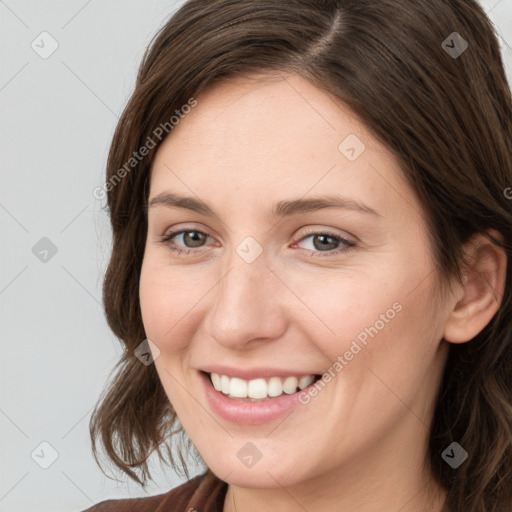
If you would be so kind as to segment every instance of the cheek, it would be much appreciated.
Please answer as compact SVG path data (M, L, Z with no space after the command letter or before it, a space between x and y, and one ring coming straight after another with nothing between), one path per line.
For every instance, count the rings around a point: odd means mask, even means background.
M426 286L409 295L396 293L397 300L391 304L386 295L373 303L372 308L365 308L366 314L358 316L357 320L346 322L347 330L338 344L337 354L331 352L332 360L342 354L341 377L339 384L352 399L351 407L358 419L370 415L384 421L404 412L404 404L412 404L422 418L428 403L428 394L437 384L435 367L437 363L439 340L435 311L427 306L432 290Z
M179 272L172 272L169 268L154 260L151 255L143 260L139 286L139 295L142 318L146 336L159 347L160 353L155 362L156 369L167 396L178 414L186 417L189 406L186 396L182 396L183 392L182 387L176 382L183 382L182 363L186 356L190 338L192 334L186 331L188 317L187 313L193 306L195 292L191 292L195 287L187 287Z
M175 351L186 345L188 328L197 306L208 290L207 283L199 279L197 274L178 268L171 268L150 256L144 260L141 271L139 290L139 294L142 318L147 337L153 340L161 347L171 348Z
M165 329L166 317L166 313L169 309L167 304L168 298L168 294L164 292L164 287L159 279L157 279L157 273L147 265L143 263L139 286L139 297L142 317L145 330L147 337L159 344ZM168 323L167 329L171 326Z
M330 361L332 365L342 357L344 361L333 369L340 371L346 367L354 380L368 378L368 368L373 368L393 379L396 371L405 376L428 367L434 355L438 338L438 322L436 312L429 305L434 292L432 278L421 281L420 276L424 276L425 270L403 265L390 265L385 269L376 267L372 273L355 272L335 277L327 276L325 280L311 279L296 279L292 284L297 294L308 307L307 312L300 304L293 315L294 321L301 325L306 335ZM406 361L410 372L403 368Z
M400 314L402 309L400 302L401 295L392 279L386 283L380 282L372 275L356 269L348 271L337 271L335 276L331 273L305 275L298 272L287 277L286 282L300 300L289 311L294 323L301 326L307 337L321 347L322 351L332 359L350 349L352 341L357 340L361 346L373 336L388 330Z

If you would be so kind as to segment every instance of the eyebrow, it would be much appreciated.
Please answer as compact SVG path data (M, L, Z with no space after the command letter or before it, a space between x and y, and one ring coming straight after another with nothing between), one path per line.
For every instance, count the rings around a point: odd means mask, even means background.
M285 200L277 202L272 211L272 217L282 217L315 211L327 208L337 208L349 210L381 217L377 211L365 204L352 198L336 195L323 195L305 199ZM206 216L219 218L219 215L203 201L196 198L183 196L166 191L154 196L148 203L147 209L153 208L159 205L163 205L169 207L177 207L187 209L201 214Z

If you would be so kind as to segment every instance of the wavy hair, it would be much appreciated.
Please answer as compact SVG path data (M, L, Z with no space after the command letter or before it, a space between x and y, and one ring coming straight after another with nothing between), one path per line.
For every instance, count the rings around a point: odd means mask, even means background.
M188 476L181 450L170 443L182 430L153 365L144 366L133 354L145 337L139 301L139 281L147 231L146 211L151 164L162 140L156 140L146 156L126 170L126 164L182 106L211 83L237 76L277 72L294 72L351 107L374 136L402 163L400 169L424 207L438 277L445 283L450 278L461 280L463 244L475 234L497 229L504 239L492 241L504 249L508 258L505 291L498 311L484 329L468 343L452 344L437 398L429 442L429 460L436 479L448 490L447 505L451 512L495 512L512 510L512 117L511 93L504 69L496 31L480 5L475 0L189 0L176 11L153 38L142 59L134 91L125 108L113 136L107 164L107 208L113 232L113 247L103 286L103 300L108 324L125 349L116 367L116 376L106 385L89 421L93 450L97 463L99 443L112 463L142 486L150 476L147 459L153 452L179 470L176 453ZM467 459L456 471L443 461L440 453L455 440L468 451Z

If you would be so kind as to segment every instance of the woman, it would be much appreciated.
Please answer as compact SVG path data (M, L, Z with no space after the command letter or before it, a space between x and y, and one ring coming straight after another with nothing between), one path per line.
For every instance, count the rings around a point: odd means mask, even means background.
M512 156L511 97L493 27L479 5L471 0L350 0L269 2L265 0L190 0L179 9L157 35L143 58L134 92L120 120L111 146L105 187L115 242L103 289L107 322L126 348L117 373L90 419L93 448L100 442L115 465L143 485L150 476L146 460L155 451L179 470L183 459L173 440L183 432L208 469L175 490L154 497L106 501L88 510L313 511L491 512L512 510L512 276Z

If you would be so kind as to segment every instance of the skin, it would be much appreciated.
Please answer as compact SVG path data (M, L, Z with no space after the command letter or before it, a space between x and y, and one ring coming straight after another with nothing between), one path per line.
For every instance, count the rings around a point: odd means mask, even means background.
M380 144L344 105L294 74L238 78L212 85L196 97L198 103L159 148L151 172L149 200L165 190L203 200L218 213L218 219L182 208L160 205L149 208L147 240L140 280L140 301L146 335L161 351L155 362L163 387L189 437L213 473L230 484L223 511L304 511L440 511L446 494L431 477L426 461L429 424L450 342L467 342L483 328L497 310L503 290L506 259L480 236L469 247L478 257L473 271L468 271L463 285L454 283L450 293L440 293L422 210L418 199L402 177L395 156ZM209 407L197 369L213 363L236 367L271 366L320 374L328 370L364 329L374 325L396 302L403 307L308 404L297 407L286 418L259 425L241 425L221 419ZM379 212L377 216L335 207L272 219L271 210L278 201L329 195L334 192L359 201ZM235 250L246 236L253 236L264 252L249 264ZM337 147L351 133L365 144L365 150L352 162ZM252 442L263 456L252 468L245 467L236 454L247 442ZM195 243L179 234L166 246L159 241L172 230L209 232L209 236ZM335 239L318 240L326 230L356 243L351 249ZM189 254L172 252L169 246L191 249Z

